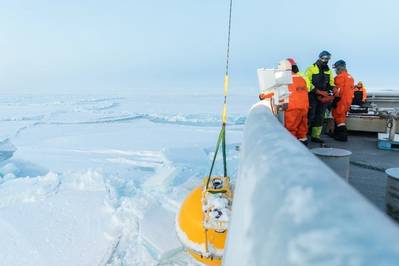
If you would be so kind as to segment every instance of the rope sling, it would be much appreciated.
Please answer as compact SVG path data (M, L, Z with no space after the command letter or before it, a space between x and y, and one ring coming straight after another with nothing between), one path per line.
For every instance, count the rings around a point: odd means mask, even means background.
M222 126L218 138L211 166L208 177L212 175L216 159L219 151L220 145L222 146L223 168L224 173L224 177L227 177L227 172L226 149L226 142L225 138L226 134L227 112L227 99L229 83L229 62L230 46L231 26L232 8L232 4L233 0L230 0L229 14L228 27L227 46L226 57L226 63L224 79L224 101L222 115ZM208 179L206 186L207 188L209 184L210 178Z
M211 180L213 171L217 156L219 152L220 146L222 146L223 168L224 177L229 180L227 171L226 148L226 142L225 138L226 134L227 112L227 99L229 83L229 61L230 45L231 27L232 5L232 0L230 0L229 14L228 27L227 46L226 57L226 65L224 79L224 99L222 115L222 126L218 137L214 155L209 173L206 184L205 189L210 192L209 184ZM206 227L204 231L205 241L205 250L208 254L209 251L208 234L208 230Z

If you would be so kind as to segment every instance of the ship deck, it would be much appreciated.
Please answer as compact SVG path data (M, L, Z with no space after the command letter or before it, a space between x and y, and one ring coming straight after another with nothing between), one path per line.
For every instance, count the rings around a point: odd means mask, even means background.
M326 145L329 147L346 149L352 152L350 159L350 166L349 183L366 198L382 211L385 211L385 194L387 178L385 172L386 169L395 167L399 167L399 151L393 151L381 150L377 148L377 133L351 132L348 139L348 142L339 142L328 136L323 136ZM320 144L310 143L309 148L313 148L320 147Z

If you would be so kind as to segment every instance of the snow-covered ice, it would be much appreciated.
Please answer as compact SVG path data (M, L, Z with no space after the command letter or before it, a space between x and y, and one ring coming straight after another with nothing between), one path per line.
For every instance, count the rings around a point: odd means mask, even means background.
M7 139L6 140L0 141L0 163L5 161L10 158L11 158L14 153L16 149L14 145Z
M5 265L188 265L195 263L183 251L177 239L174 225L175 215L182 201L193 188L199 184L208 171L220 125L222 95L217 92L189 93L178 91L149 94L131 94L107 96L79 95L6 95L0 96L0 140L7 140L0 145L0 262ZM256 98L252 97L253 93L243 93L229 97L228 158L230 174L234 179L238 163L238 153L236 147L240 142L246 112ZM222 171L220 161L216 171Z

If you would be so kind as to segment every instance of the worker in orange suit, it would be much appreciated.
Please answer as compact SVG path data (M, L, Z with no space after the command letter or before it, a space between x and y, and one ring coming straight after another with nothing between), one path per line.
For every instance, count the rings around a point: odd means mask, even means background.
M363 84L362 81L359 81L354 88L354 95L352 103L352 105L357 105L362 106L366 101L367 97L367 93L366 89Z
M333 67L335 70L337 75L334 80L335 86L336 84L335 98L332 104L332 114L336 125L333 136L335 140L342 141L347 141L348 136L347 132L346 123L346 115L349 110L352 103L354 92L354 80L347 70L345 60L339 60L334 63Z
M307 138L308 126L308 112L309 106L308 93L308 89L306 80L300 75L298 66L294 59L288 58L289 65L292 72L292 79L293 83L288 87L290 94L288 103L288 107L285 111L284 118L284 122L285 126L289 132L305 145L309 144Z

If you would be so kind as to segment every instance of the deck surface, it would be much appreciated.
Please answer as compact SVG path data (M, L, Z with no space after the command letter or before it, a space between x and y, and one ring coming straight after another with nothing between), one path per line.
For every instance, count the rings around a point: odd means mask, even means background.
M385 211L385 194L387 177L384 171L389 168L399 167L399 151L390 151L377 149L377 133L363 133L351 132L348 139L348 142L339 142L327 136L322 136L323 140L325 140L325 144L330 147L346 149L352 152L351 158L349 182L356 189L364 196L382 211ZM309 148L313 148L320 147L320 144L310 143Z

